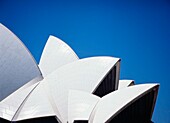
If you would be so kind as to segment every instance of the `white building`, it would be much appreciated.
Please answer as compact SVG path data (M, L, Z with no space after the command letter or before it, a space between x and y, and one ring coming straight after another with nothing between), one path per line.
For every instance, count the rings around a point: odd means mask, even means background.
M47 122L52 123L94 123L151 123L151 120L158 92L159 84L147 84L135 85L134 80L119 80L120 64L120 59L118 58L102 56L100 57L94 57L79 59L75 52L66 44L62 41L54 36L50 36L44 49L38 66L32 55L20 40L10 31L0 23L0 98L0 122L19 122L24 123L28 122L43 123Z

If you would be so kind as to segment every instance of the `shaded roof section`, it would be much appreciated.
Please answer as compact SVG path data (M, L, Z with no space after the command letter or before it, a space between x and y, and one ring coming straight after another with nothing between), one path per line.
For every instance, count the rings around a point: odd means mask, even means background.
M127 87L131 86L135 84L134 80L119 80L118 89L123 89Z
M63 66L64 67L61 67L45 78L48 82L50 90L49 88L49 90L55 100L55 102L57 106L62 117L62 119L67 120L68 118L67 111L68 113L68 91L71 89L75 90L79 90L91 93L96 89L106 75L110 70L119 60L119 58L107 57L90 57L92 58L87 58L79 60Z
M54 71L58 68L66 64L70 63L79 59L75 52L65 43L61 40L56 37L52 36L49 37L42 54L41 57L39 65L41 70L43 74L43 76L46 76Z
M150 92L151 91L158 87L158 84L140 84L142 85L137 85L133 86L123 89L115 91L103 97L99 103L97 105L93 111L90 117L89 122L90 123L100 123L109 122L107 121L111 118L113 118L116 116L121 112L127 107L131 105L134 102ZM150 110L151 114L148 116L151 116L154 107L154 103L151 103L152 107ZM156 98L156 95L154 95L153 102L155 102ZM144 101L143 103L145 103Z
M0 81L0 101L16 90L20 87L36 77L41 76L41 73L33 57L26 47L24 45L19 39L19 38L14 35L11 31L7 29L4 25L0 24L0 67Z
M78 120L82 120L86 121L88 120L93 109L97 103L100 99L100 98L92 94L86 92L74 90L70 90L69 92L68 101L68 121L69 123L73 123L76 119L76 121Z

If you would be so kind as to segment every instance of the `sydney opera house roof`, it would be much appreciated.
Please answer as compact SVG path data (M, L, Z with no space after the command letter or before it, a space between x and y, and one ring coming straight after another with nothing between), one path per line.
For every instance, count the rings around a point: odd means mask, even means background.
M120 64L120 58L104 56L79 59L75 52L65 43L61 40L53 36L49 37L41 56L40 63L37 64L30 52L20 40L8 29L4 25L0 24L0 99L0 123L17 122L25 123L29 122L38 123L109 123L151 123L152 116L158 92L159 84L142 84L136 85L134 80L119 80Z

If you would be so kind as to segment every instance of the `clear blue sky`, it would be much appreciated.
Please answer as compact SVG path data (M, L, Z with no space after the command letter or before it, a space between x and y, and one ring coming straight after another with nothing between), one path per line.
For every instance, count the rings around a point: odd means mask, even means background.
M70 45L73 48L80 58L103 55L119 57L122 59L121 64L121 79L134 79L138 84L140 83L157 82L161 84L153 118L154 123L170 123L170 49L170 1L164 0L156 1L158 0L123 0L102 0L72 0L68 1L64 0L56 1L58 0L44 0L40 1L36 0L0 0L0 22L7 26L10 29L21 39L31 52L38 63L43 48L49 35L51 34L60 38Z

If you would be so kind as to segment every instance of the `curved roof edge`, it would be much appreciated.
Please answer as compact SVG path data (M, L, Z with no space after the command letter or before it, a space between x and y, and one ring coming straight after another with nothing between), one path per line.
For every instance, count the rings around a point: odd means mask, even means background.
M29 54L31 58L34 62L36 65L38 69L42 76L42 74L40 68L39 68L37 63L35 59L32 54L22 41L21 41L17 35L16 35L9 29L4 25L1 23L0 22L0 27L2 27L7 31L13 35L17 40L24 48L28 53Z
M108 122L109 119L114 117L118 114L135 101L142 97L143 96L148 93L152 90L159 87L159 84L142 84L140 85L136 85L126 88L115 91L103 97L92 112L89 121L89 123L99 123ZM154 99L154 103L155 103L156 100L156 96ZM153 107L154 107L154 104L153 105L152 103ZM108 105L105 105L106 104Z
M115 61L114 66L113 64L105 75L101 80L100 82L93 91L93 94L98 95L96 96L102 97L118 89L119 80L120 72L120 63L121 59L112 57L109 57L115 60L114 63Z
M1 72L0 80L4 82L2 83L1 81L0 85L0 89L2 93L0 93L0 100L2 100L8 96L22 86L33 79L37 77L42 76L42 74L35 60L30 52L22 42L15 34L2 24L0 24L0 34L1 32L0 39L0 51L1 49L0 56L1 56L0 61L0 67L1 65L0 74ZM5 87L5 91L4 89Z
M113 60L112 65L111 63L110 67L107 68L109 69L105 69L104 73L106 74L102 76L101 76L99 80L101 81L95 86L93 87L95 87L91 93L94 93L95 91L99 86L104 79L115 66L117 66L116 69L116 78L115 83L116 81L115 86L115 90L117 90L118 86L119 75L120 71L120 63L121 59L119 58L108 56L99 56L95 57L88 57L91 58L108 58ZM88 59L87 57L86 59Z
M44 80L43 79L40 83L34 90L30 95L19 109L17 113L13 119L11 120L14 121L19 121L31 119L37 118L44 117L54 116L58 118L56 119L61 121L60 117L59 117L60 115L56 108L58 108L55 106L54 108L55 103L54 105L52 101L51 103L51 98L49 94L47 82Z
M50 38L55 38L62 43L62 44L67 46L72 52L77 59L79 59L79 58L72 48L67 44L63 41L57 37L52 35L50 35L49 38L52 37Z
M58 68L66 64L70 63L79 59L78 57L71 47L64 42L60 39L54 36L50 35L46 43L41 56L39 64L40 68L41 69L44 76L46 76L57 69Z

